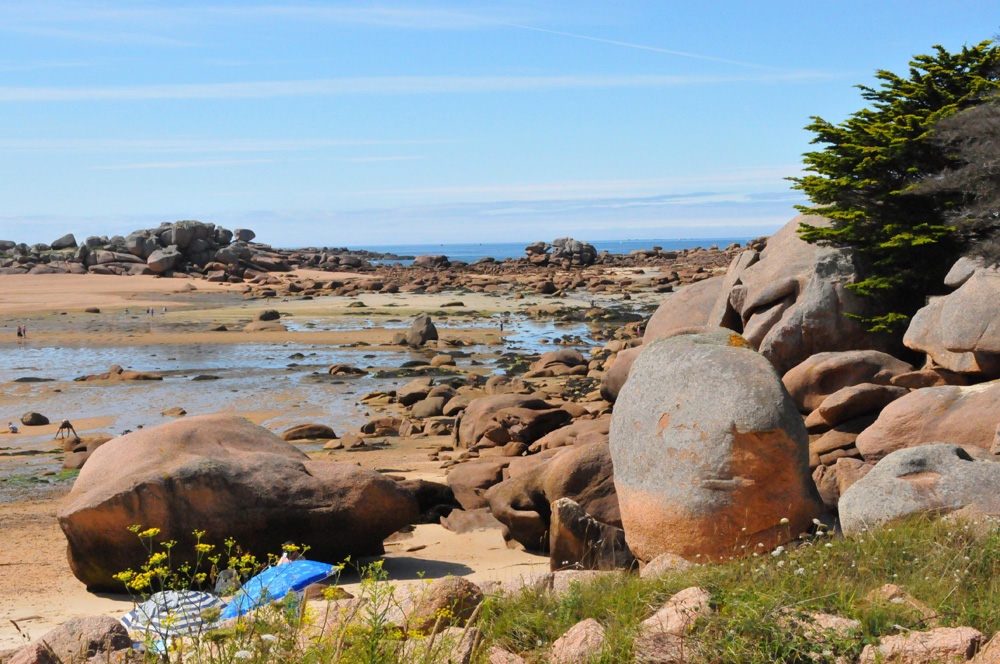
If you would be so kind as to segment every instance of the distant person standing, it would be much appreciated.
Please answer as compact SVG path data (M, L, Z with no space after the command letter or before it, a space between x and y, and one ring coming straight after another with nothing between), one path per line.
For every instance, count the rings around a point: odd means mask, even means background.
M23 331L22 326L18 325L16 328L16 336L19 342L23 337Z

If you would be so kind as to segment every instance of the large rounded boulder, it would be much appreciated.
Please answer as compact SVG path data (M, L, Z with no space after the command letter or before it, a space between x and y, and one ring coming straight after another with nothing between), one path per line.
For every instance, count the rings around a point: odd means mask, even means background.
M962 446L971 452L981 451L1000 452L1000 379L991 382L968 386L943 386L918 389L894 401L883 409L876 421L859 435L855 445L866 461L875 462L897 450L936 443L950 443Z
M639 355L617 400L610 429L610 449L614 465L614 477L627 543L637 558L648 561L662 553L716 558L774 547L799 535L822 512L822 505L809 471L807 433L802 419L772 365L737 334L721 329L711 333L687 335L653 341Z
M888 524L895 520L919 513L932 514L948 513L971 505L990 515L1000 514L1000 496L996 489L1000 482L1000 463L974 460L967 451L957 445L935 444L899 450L890 454L874 466L871 471L848 488L839 500L839 512L842 527L846 535L855 535Z
M337 564L346 557L382 554L384 538L418 518L418 507L413 493L375 472L351 464L315 461L270 432L236 415L219 414L186 418L116 438L98 448L85 465L57 516L67 540L69 561L74 575L92 589L121 590L113 575L126 569L137 569L148 554L129 527L138 524L146 528L159 528L162 541L177 540L171 554L175 565L193 557L193 530L206 531L203 541L220 544L228 536L263 561L269 553L280 553L282 543L291 540L309 545L309 558Z
M725 284L722 275L700 281L679 289L666 297L648 322L643 338L644 343L669 335L679 330L705 326L717 302L728 294L722 291Z

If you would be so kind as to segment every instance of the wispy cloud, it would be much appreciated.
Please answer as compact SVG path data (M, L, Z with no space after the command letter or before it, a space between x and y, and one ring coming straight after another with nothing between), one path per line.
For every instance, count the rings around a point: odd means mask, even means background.
M235 22L272 22L278 20L308 23L379 26L412 29L463 29L495 25L499 21L532 18L524 12L495 8L486 13L473 13L460 9L426 6L416 7L394 6L341 6L335 7L307 4L197 4L166 7L144 4L117 6L101 3L73 2L42 2L0 3L5 17L5 29L19 29L26 25L69 23L142 24L163 28L211 24L231 24Z
M97 166L87 169L96 171L107 170L133 170L156 169L169 169L199 167L212 167L267 163L275 161L270 159L232 159L228 160L211 160L137 163Z
M236 99L369 94L374 95L398 95L454 93L525 92L548 90L595 89L648 87L653 88L708 84L797 82L833 78L839 75L822 72L794 72L790 73L737 76L604 75L524 76L435 76L353 77L326 79L185 84L167 84L101 87L0 87L0 102L130 101L178 99Z
M9 151L46 152L111 153L120 152L145 153L232 153L255 152L285 152L344 147L423 145L453 142L445 139L400 139L396 140L307 138L301 139L214 138L115 139L60 139L29 138L25 139L0 139L0 149Z
M241 165L284 162L288 160L272 159L222 159L220 160L202 160L159 162L148 162L95 166L87 169L97 171L110 170L178 169L183 168L218 167ZM425 157L417 155L401 155L399 156L341 157L314 158L307 161L328 161L361 163L372 162L384 162L418 160ZM306 161L301 159L291 161Z
M35 70L52 69L79 68L96 66L103 63L98 61L46 61L24 62L0 61L0 72L37 71Z
M604 197L639 196L645 192L661 192L665 190L714 188L712 195L719 195L718 188L724 186L728 192L736 190L744 191L751 187L778 186L784 190L787 186L783 179L801 172L801 164L778 166L769 166L657 178L556 181L516 184L449 186L403 189L383 189L345 192L316 192L335 196L376 196L449 198L454 201L473 200L532 201L586 199L588 207L598 204L604 207L621 206L621 202L596 203ZM665 201L687 197L703 199L709 195L702 191L688 192L681 194L659 194L657 199L636 198L631 201L645 201L645 205L661 204Z
M556 35L636 49L693 59L702 60L753 68L774 70L774 67L758 64L728 59L720 57L670 49L614 40L592 36L566 32L514 23L503 23L507 26L525 30Z

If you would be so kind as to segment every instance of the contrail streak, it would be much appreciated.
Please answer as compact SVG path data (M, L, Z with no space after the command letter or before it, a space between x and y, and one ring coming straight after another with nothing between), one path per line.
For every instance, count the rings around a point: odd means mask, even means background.
M637 44L578 34L530 26L512 23L501 23L504 25L521 29L569 37L621 46L636 49L668 54L677 56L729 64L745 67L764 69L776 69L769 66L732 60L716 57Z

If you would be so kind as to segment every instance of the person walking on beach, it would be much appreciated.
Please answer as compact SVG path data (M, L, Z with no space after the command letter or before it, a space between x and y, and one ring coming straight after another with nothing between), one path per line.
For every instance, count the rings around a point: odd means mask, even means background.
M16 336L19 342L23 337L23 330L22 328L19 324L16 329Z

